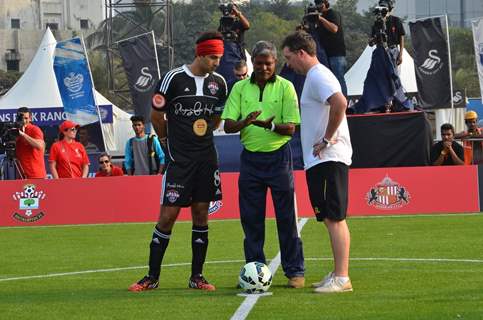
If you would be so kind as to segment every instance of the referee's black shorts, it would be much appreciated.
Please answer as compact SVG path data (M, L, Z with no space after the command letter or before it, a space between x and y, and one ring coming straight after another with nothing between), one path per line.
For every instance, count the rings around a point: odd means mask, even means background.
M310 168L306 172L306 177L309 193L310 201L318 221L322 221L326 218L336 221L344 220L346 217L348 202L348 172L349 168L345 163L329 161L318 164Z

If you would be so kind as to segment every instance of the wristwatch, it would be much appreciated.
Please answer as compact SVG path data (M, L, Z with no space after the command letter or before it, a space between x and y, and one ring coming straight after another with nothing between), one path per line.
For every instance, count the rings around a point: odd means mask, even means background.
M327 146L325 147L329 147L331 145L329 140L328 139L324 137L322 140L322 142Z

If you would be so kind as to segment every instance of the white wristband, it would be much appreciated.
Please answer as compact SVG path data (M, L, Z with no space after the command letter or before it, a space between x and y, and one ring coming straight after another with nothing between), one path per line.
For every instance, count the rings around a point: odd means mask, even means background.
M276 127L275 123L273 122L271 123L271 127L270 131L274 132Z

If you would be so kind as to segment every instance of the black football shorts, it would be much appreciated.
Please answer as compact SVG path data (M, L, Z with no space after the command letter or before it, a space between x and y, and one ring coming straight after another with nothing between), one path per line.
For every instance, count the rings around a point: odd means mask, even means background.
M191 205L192 203L201 202L209 203L211 201L222 200L221 179L219 172L217 162L203 161L201 162L170 162L163 177L163 181L161 199L161 205L170 206L186 207Z
M346 217L348 202L348 166L343 163L330 161L321 163L309 168L306 172L306 179L308 187L310 200L316 217L318 221L322 221L326 218L336 221L344 220Z

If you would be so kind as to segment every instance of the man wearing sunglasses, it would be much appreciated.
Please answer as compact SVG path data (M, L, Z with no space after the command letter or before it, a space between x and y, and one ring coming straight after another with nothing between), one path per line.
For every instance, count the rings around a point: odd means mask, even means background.
M99 168L97 173L96 171L95 177L104 177L117 176L121 176L124 174L123 173L122 169L116 166L111 163L111 157L109 154L105 153L101 153L99 157Z
M19 128L19 135L16 139L16 156L21 168L23 178L45 178L46 174L44 157L45 147L43 132L39 127L32 124L32 116L30 110L26 107L22 107L17 110L17 118L22 124L21 128Z

